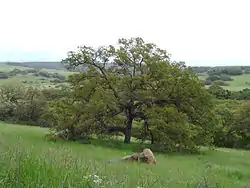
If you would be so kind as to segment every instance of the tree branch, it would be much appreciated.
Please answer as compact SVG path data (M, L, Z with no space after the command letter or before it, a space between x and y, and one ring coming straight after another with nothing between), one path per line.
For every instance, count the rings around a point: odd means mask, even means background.
M92 65L99 69L101 72L104 78L107 82L109 86L109 88L113 91L114 95L118 100L119 98L119 97L115 89L112 87L110 82L109 79L108 79L106 74L102 67L101 67L94 63L92 63Z

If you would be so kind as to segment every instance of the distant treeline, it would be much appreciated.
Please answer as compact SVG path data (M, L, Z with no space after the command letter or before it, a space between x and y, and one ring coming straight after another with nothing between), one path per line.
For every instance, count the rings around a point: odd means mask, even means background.
M51 69L63 69L66 67L60 62L6 62L5 64L12 66L18 66L32 68L38 68L42 69L40 68Z
M225 73L231 75L237 75L245 73L249 73L250 71L250 66L217 66L213 67L207 66L193 66L191 67L197 74L206 73L213 73L211 72L216 73L214 72L219 73L217 72Z
M27 75L41 77L43 77L47 79L54 79L54 82L61 83L65 81L66 79L66 77L57 73L52 73L44 71L40 71L39 69L28 69L24 70L14 69L9 72L0 72L0 79L7 79L11 77L14 77L20 75L24 76Z
M234 72L235 71L230 71L235 69L237 73L237 74L248 73L250 72L250 66L217 66L213 67L209 66L191 66L192 69L198 74L216 72L227 72L228 69L230 75L230 72ZM31 68L35 68L58 69L65 69L66 67L64 64L58 61L59 62L2 62L4 63L11 66L18 66ZM82 68L80 69L85 70L87 69L82 67ZM234 75L234 74L235 73L231 74ZM75 69L74 71L76 71Z

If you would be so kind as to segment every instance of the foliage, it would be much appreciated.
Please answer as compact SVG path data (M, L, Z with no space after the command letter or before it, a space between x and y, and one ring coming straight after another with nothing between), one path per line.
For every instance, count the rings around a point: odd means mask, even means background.
M145 43L140 37L131 39L120 39L117 46L106 46L95 49L91 47L81 46L76 52L69 52L68 56L63 62L65 66L72 70L80 70L78 74L71 75L68 80L61 74L43 71L39 68L19 70L15 69L9 72L1 72L8 78L23 75L35 75L41 77L42 81L50 79L51 83L57 84L54 88L41 89L19 85L4 85L0 87L0 116L3 121L47 127L51 127L51 135L64 139L71 140L85 139L90 137L109 138L113 136L124 136L124 143L130 143L131 137L135 137L145 143L151 142L151 148L170 151L196 151L199 146L213 144L217 146L247 148L249 140L248 125L248 104L245 100L250 100L250 89L244 89L240 91L231 91L220 88L232 80L231 75L237 75L247 71L250 67L186 67L184 62L172 62L167 52L150 43ZM209 75L204 83L212 85L205 90L203 85L195 73L204 73L205 70ZM246 75L232 77L235 81L246 80ZM70 87L59 83L69 82ZM221 100L214 100L213 96ZM26 79L25 83L32 82Z
M247 69L246 67L244 73L246 74L250 74L250 68L248 67Z
M75 52L69 52L68 57L63 62L70 67L84 67L88 69L82 73L69 76L69 82L71 85L72 92L69 97L58 100L53 102L45 116L51 120L53 131L63 132L67 131L68 135L67 139L76 139L74 138L95 134L99 136L106 134L113 134L119 132L124 134L124 143L130 143L131 137L133 130L133 124L137 121L143 121L142 132L150 134L150 139L153 144L162 145L168 150L176 150L176 146L183 148L194 149L197 144L207 144L211 142L214 127L217 122L213 118L211 96L204 90L203 85L193 71L185 66L184 62L171 62L166 51L160 49L154 44L146 43L140 38L134 38L130 39L120 39L116 48L112 46L105 47L101 47L96 50L90 47L82 46ZM155 138L162 138L160 141Z
M214 68L212 68L208 70L208 75L211 76L220 76L222 73L222 68L216 67Z
M200 73L207 73L208 71L211 67L203 66L192 66L192 70L193 69L195 73L199 74Z
M208 79L207 78L204 82L205 85L210 85L214 82L212 80Z
M220 76L220 80L225 81L233 81L233 77L232 79L229 75L223 74Z
M226 74L231 75L239 75L243 74L243 71L241 67L229 67L225 70Z
M240 148L249 148L249 137L250 139L249 132L250 134L249 127L249 117L248 115L250 108L249 102L244 102L233 100L224 100L220 102L219 102L217 106L216 111L217 116L219 116L221 123L217 125L217 129L215 135L215 142L214 140L215 145L219 147Z
M208 73L210 76L215 75L219 76L223 74L224 75L231 75L231 76L235 75L239 75L243 74L243 71L241 67L233 66L230 67L230 66L226 67L215 67L208 70Z
M0 80L1 78L4 79L8 79L9 77L13 77L21 75L23 76L28 75L38 76L46 78L53 78L61 81L61 82L66 80L66 77L63 75L61 75L57 73L51 73L46 71L42 71L38 69L29 69L21 70L16 68L8 72L0 72Z
M48 123L40 118L45 112L47 110L48 102L55 99L59 99L62 95L66 95L67 90L64 88L62 92L57 89L47 89L41 90L37 88L29 86L29 87L23 85L17 84L8 84L0 86L0 116L2 121L13 122L21 124L25 124L43 126L48 126Z
M239 134L240 139L238 144L237 147L246 148L250 149L250 115L249 117L250 109L250 102L248 101L244 103L234 111L233 118L233 128L237 134L238 136Z
M215 72L213 72L206 78L205 83L207 85L216 84L222 86L228 86L228 83L224 82L225 81L232 81L233 79L228 75Z
M4 72L0 72L0 79L8 79L8 75Z
M222 87L215 84L212 84L207 90L210 94L214 95L216 98L220 99L224 99L241 100L250 100L250 89L247 88L240 91L230 91Z
M219 147L228 147L230 148L235 147L235 146L238 141L238 136L232 128L233 122L233 118L234 109L239 107L238 106L240 105L240 102L232 100L221 100L220 102L219 100L215 110L215 111L217 115L220 119L220 123L217 126L216 132L215 133L214 144Z
M250 89L246 88L247 89L244 89L240 91L238 91L232 92L231 99L240 100L250 100Z
M5 85L0 88L0 99L1 103L0 108L0 114L1 120L17 122L17 123L38 124L39 124L39 118L43 112L44 110L46 101L41 92L37 89L31 87L23 88L24 87L20 85L16 85L12 84L14 85Z
M211 80L212 82L218 80L220 80L220 76L216 75L209 75L209 78L208 76L207 80Z
M187 113L179 112L176 107L172 105L168 107L163 108L157 107L149 110L148 115L152 129L153 135L157 135L154 139L154 143L161 147L160 150L163 151L165 150L170 151L180 151L187 149L192 151L196 150L196 144L197 144L196 140L199 131L201 131L199 127L192 124L188 122L188 118Z
M231 92L228 90L226 90L219 86L215 84L214 84L208 88L207 91L211 94L215 96L216 98L221 99L229 99L231 96Z

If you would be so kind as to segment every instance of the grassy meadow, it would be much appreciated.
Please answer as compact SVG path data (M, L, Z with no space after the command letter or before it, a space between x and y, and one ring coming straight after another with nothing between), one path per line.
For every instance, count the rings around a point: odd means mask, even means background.
M233 79L233 81L228 81L224 82L230 84L227 86L221 86L225 89L227 89L233 91L238 91L242 90L246 88L250 88L250 85L246 84L246 82L250 82L250 74L241 74L243 75L235 76L231 76ZM202 75L198 77L202 80L205 80L207 77L207 75Z
M38 87L48 87L52 86L51 82L53 79L41 77L42 76L24 75L15 75L17 76L10 77L7 79L0 79L0 86L4 84L10 84L15 83L35 86ZM9 65L5 63L0 63L0 72L9 72L15 69L21 70L34 69L32 68L20 66L15 66ZM66 77L73 73L71 72L69 72L64 69L55 69L41 68L40 71L51 73L57 73L60 75L66 76ZM59 61L58 63L60 63Z
M250 74L245 74L237 76L233 76L231 77L235 80L228 82L227 83L231 84L228 86L224 86L225 89L228 89L232 91L238 91L242 90L246 88L250 88L250 85L246 84L246 82L250 82Z
M118 145L110 146L111 142L107 141L100 145L100 141L96 141L91 144L83 144L71 142L56 142L46 141L44 136L48 129L33 127L0 123L0 187L49 187L53 188L66 187L105 187L109 188L114 187L138 188L140 187L147 188L151 187L160 188L182 188L187 187L191 188L204 187L246 188L250 186L250 151L226 149L220 149L212 150L204 149L203 153L198 155L168 154L160 154L156 153L157 165L138 164L136 163L107 163L111 159L116 159L125 155L131 154L132 148L136 143L129 145L123 145L120 141Z

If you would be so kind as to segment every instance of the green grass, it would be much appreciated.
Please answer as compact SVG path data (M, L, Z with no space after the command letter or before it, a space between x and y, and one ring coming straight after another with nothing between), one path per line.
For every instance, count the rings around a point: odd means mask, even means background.
M214 151L205 151L205 154L195 155L167 154L169 155L156 154L157 161L157 165L121 163L109 164L106 162L110 159L115 159L131 153L130 146L121 144L119 149L102 147L95 144L90 145L68 142L49 142L44 139L44 135L47 130L36 127L13 125L1 123L0 126L0 187L49 187L53 188L66 187L128 187L126 188L147 187L164 188L169 187L173 188L194 187L205 187L205 184L216 187L235 188L246 187L250 185L250 171L249 164L250 151L239 151L227 149L222 149Z
M242 90L246 88L250 88L250 85L247 85L246 82L250 82L250 74L242 74L244 75L235 76L231 76L233 79L233 81L227 81L226 83L230 84L228 85L230 86L221 86L225 89L227 89L233 91L238 91ZM198 77L202 80L205 80L207 77L207 75L202 75Z
M250 82L250 74L245 74L237 76L233 76L231 77L235 80L228 82L227 83L231 84L228 86L224 86L224 88L232 91L238 91L242 90L246 88L250 88L250 85L247 85L246 82Z
M17 83L20 84L24 82L22 81L27 81L27 84L26 85L40 86L45 85L49 85L50 83L50 79L48 79L41 77L26 75L22 75L24 76L19 76L11 77L7 79L4 79L0 80L0 85L4 85L13 83ZM45 80L40 80L43 79Z

